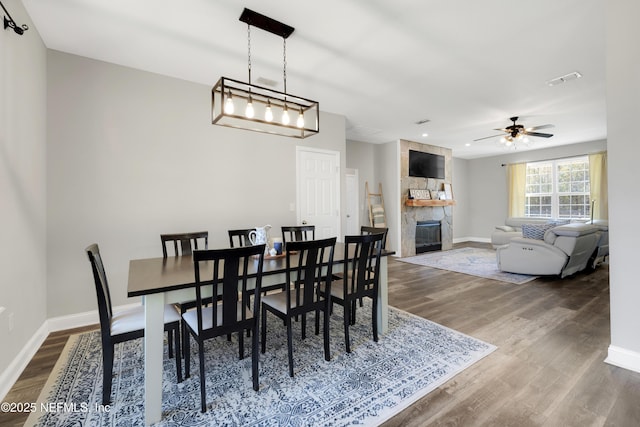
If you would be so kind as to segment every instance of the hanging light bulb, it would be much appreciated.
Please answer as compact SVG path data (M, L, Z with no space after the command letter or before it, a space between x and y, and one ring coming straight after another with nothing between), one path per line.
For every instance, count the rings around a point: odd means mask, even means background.
M508 140L504 137L501 137L500 142L501 143L505 144L507 141Z
M267 100L267 105L265 111L265 119L267 122L271 122L273 119L273 114L270 102L270 100Z
M235 110L231 92L229 89L227 98L225 102L224 111L227 114L233 114Z
M513 142L512 137L511 139L510 137L506 139L506 146L509 147L513 144Z
M254 116L254 109L252 103L252 98L250 94L249 97L245 112L245 116L248 118L253 118Z
M300 109L297 121L297 127L300 128L304 128L305 123L303 114L302 109Z
M289 125L290 121L290 119L287 106L285 102L284 109L282 116L282 124L285 125Z

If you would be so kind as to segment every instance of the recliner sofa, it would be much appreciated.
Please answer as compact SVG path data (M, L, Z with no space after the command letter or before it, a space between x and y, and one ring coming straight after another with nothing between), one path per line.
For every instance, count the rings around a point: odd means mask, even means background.
M526 224L544 224L549 222L549 219L543 218L517 217L510 217L505 220L505 225L496 226L491 236L491 242L494 249L509 243L512 238L518 237L522 237L522 226Z
M498 268L502 271L522 274L539 275L557 275L565 277L585 269L589 264L594 262L592 257L598 252L598 245L601 241L603 230L596 224L573 223L550 228L545 232L542 240L522 237L515 237L510 240L507 245L499 246L496 250Z

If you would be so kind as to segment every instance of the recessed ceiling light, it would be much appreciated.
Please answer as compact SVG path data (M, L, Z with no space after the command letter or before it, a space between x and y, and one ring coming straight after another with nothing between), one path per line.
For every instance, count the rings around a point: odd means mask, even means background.
M471 144L469 143L465 143L466 148L467 147L471 146Z
M422 137L428 137L428 133L422 133Z

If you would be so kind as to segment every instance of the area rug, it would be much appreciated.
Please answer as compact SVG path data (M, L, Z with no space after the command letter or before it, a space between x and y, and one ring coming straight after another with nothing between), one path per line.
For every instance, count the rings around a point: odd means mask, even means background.
M317 426L376 425L383 422L495 350L494 346L421 318L393 308L389 308L389 330L376 344L371 338L370 307L357 310L358 324L350 329L353 343L351 354L345 353L341 311L339 305L331 318L331 362L324 361L321 337L313 334L311 321L306 340L300 340L300 321L294 328L294 348L295 378L289 378L288 371L285 329L281 321L269 315L267 350L260 358L260 391L254 392L251 381L250 344L245 340L247 358L238 361L236 335L230 343L224 338L211 340L206 352L207 413L201 413L198 362L196 347L192 348L192 375L182 383L176 383L175 361L167 358L165 349L163 388L163 416L159 426L198 426L221 425L246 426L270 425L287 426ZM97 331L71 337L26 425L49 426L143 426L144 419L142 339L116 345L112 402L109 408L101 408L101 352L100 337Z
M524 284L537 278L538 276L527 275L504 272L498 270L495 250L482 248L467 247L443 251L431 252L404 258L398 258L399 261L430 267L452 271L495 280L516 284Z

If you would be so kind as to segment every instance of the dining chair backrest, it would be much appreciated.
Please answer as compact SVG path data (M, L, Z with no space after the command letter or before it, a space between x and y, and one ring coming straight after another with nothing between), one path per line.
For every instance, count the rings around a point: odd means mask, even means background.
M100 252L97 244L92 244L85 249L92 267L97 299L102 336L111 336L111 321L113 314L109 288L106 274Z
M251 242L249 236L250 231L255 231L255 228L251 228L249 229L242 229L228 230L229 240L231 248L238 247L247 246L251 246Z
M164 259L168 257L167 247L173 243L174 253L175 256L186 255L190 255L194 250L199 249L198 242L199 240L204 241L204 249L208 249L208 231L202 231L198 232L179 233L167 234L160 234Z
M203 250L197 250L193 252L193 259L194 263L198 335L203 338L217 336L241 330L247 329L252 322L256 322L259 311L265 244L253 246L223 249ZM205 307L207 300L203 295L204 288L210 288L213 302ZM211 263L210 273L205 276L203 272L204 261ZM253 315L243 308L251 307L250 297L254 295L253 304ZM203 316L203 310L212 310L211 316ZM217 319L209 324L202 321L205 317L209 319ZM253 285L253 291L249 288Z
M301 226L282 226L281 229L282 233L283 245L286 246L288 242L300 241L304 241L315 240L315 225L303 225Z
M361 234L364 235L380 233L384 234L383 235L382 244L382 249L386 248L386 243L388 231L388 228L384 227L361 226Z
M373 298L377 295L379 280L380 259L382 250L383 232L363 235L345 236L345 252L344 264L345 272L348 273L343 281L344 288L343 293L345 297L358 298L366 296Z
M325 300L324 289L330 289L332 268L336 238L332 237L327 239L289 242L287 247L286 264L286 283L291 285L285 287L287 312L293 314L309 312Z

